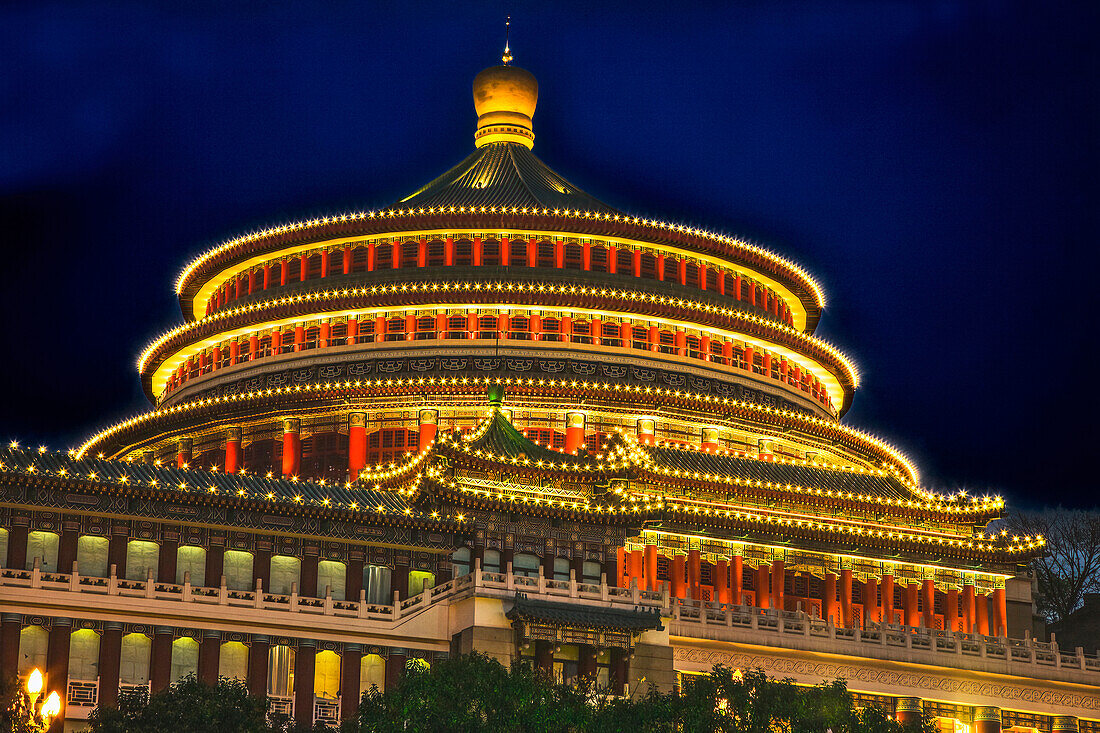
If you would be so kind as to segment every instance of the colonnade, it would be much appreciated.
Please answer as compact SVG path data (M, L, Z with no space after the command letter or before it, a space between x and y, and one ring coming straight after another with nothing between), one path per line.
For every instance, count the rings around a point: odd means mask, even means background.
M185 359L169 377L162 397L197 377L220 369L277 355L356 344L423 340L490 339L600 345L687 357L721 365L773 381L805 394L834 413L832 398L818 376L791 360L751 343L722 338L703 331L689 334L685 327L670 327L644 318L579 318L565 314L533 312L522 317L511 314L483 315L473 311L460 315L418 315L416 308L393 315L352 314L346 317L309 320L225 340Z
M854 569L842 560L839 574L825 571L818 585L819 593L788 597L787 581L794 578L783 559L747 562L741 554L704 563L700 550L690 549L683 553L661 554L657 545L646 544L643 549L619 549L617 585L624 587L636 582L640 589L657 591L667 585L672 596L677 598L791 611L799 610L828 619L843 627L888 623L973 634L1007 637L1007 601L1003 584L988 593L979 593L973 581L938 589L934 577L896 579L890 574L855 576ZM711 582L703 583L704 575L709 576ZM937 600L942 610L937 614Z
M327 248L270 261L230 278L219 286L205 304L207 315L236 300L278 286L341 274L442 266L505 266L565 269L621 274L695 287L740 301L762 310L789 325L793 325L793 316L789 306L772 288L742 273L699 260L617 243L600 244L567 242L564 238L485 239L481 236L456 241L452 235L438 240L423 237L385 242L373 241L336 248Z

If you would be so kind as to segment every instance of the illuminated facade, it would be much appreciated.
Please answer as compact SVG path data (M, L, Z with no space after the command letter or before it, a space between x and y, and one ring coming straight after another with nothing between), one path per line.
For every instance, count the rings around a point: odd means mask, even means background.
M890 445L841 423L859 380L847 356L814 335L825 301L819 285L797 265L746 241L619 213L553 172L531 152L537 84L529 72L503 65L482 71L473 84L478 123L473 154L426 186L384 211L351 213L275 227L227 241L188 264L176 283L185 323L153 341L138 362L152 410L98 433L68 456L13 445L0 453L4 570L0 576L2 668L47 667L49 684L67 691L69 725L128 685L160 689L183 674L238 676L304 725L354 715L361 689L393 682L409 662L478 649L506 662L518 655L563 678L593 676L617 692L663 686L717 663L754 667L809 683L845 676L864 704L882 704L902 719L923 707L942 718L944 730L1100 730L1100 660L1029 639L1032 596L1023 568L1043 539L985 532L1005 508L1000 498L937 494L922 487L915 467Z

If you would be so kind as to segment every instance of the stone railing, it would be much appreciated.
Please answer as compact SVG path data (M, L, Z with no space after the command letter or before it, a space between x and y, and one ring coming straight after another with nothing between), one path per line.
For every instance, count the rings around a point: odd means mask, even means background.
M671 623L670 632L676 636L734 641L759 645L791 647L863 657L884 658L884 649L903 651L901 656L930 660L944 667L972 668L978 659L1006 665L1012 673L1027 677L1044 678L1051 676L1051 670L1077 671L1096 674L1100 684L1100 656L1085 654L1080 646L1071 652L1060 649L1055 641L1043 642L1029 638L1019 639L970 634L891 624L870 624L863 627L838 627L830 621L808 615L800 611L790 612L744 606L713 604L671 598L666 608Z

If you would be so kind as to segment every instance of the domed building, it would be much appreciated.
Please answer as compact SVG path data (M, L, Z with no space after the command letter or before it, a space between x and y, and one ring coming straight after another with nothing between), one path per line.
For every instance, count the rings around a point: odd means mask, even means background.
M757 668L809 684L844 676L863 705L881 705L903 720L928 710L949 730L1100 730L1100 661L1031 638L1031 588L1025 564L1042 551L1042 539L987 531L1005 509L1001 498L939 494L921 485L917 470L896 448L842 423L860 380L849 357L814 334L825 303L819 284L795 263L736 237L624 214L584 192L533 154L538 81L528 71L506 64L481 71L472 85L477 121L472 154L390 208L295 222L228 240L186 265L176 283L184 322L146 347L137 367L152 409L98 433L69 455L12 446L0 452L2 541L0 660L4 669L46 668L49 686L66 693L69 727L129 686L157 691L183 675L237 676L304 727L354 715L363 689L395 683L407 666L477 649L507 663L518 657L563 680L594 681L616 695L670 688L717 663Z

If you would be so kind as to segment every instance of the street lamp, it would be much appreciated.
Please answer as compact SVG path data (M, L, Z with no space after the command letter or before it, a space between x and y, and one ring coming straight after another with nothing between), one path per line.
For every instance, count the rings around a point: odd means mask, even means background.
M61 711L62 701L59 693L55 691L51 692L43 699L44 679L40 670L35 668L28 677L25 686L25 697L27 709L34 724L44 731L49 728L52 721Z

